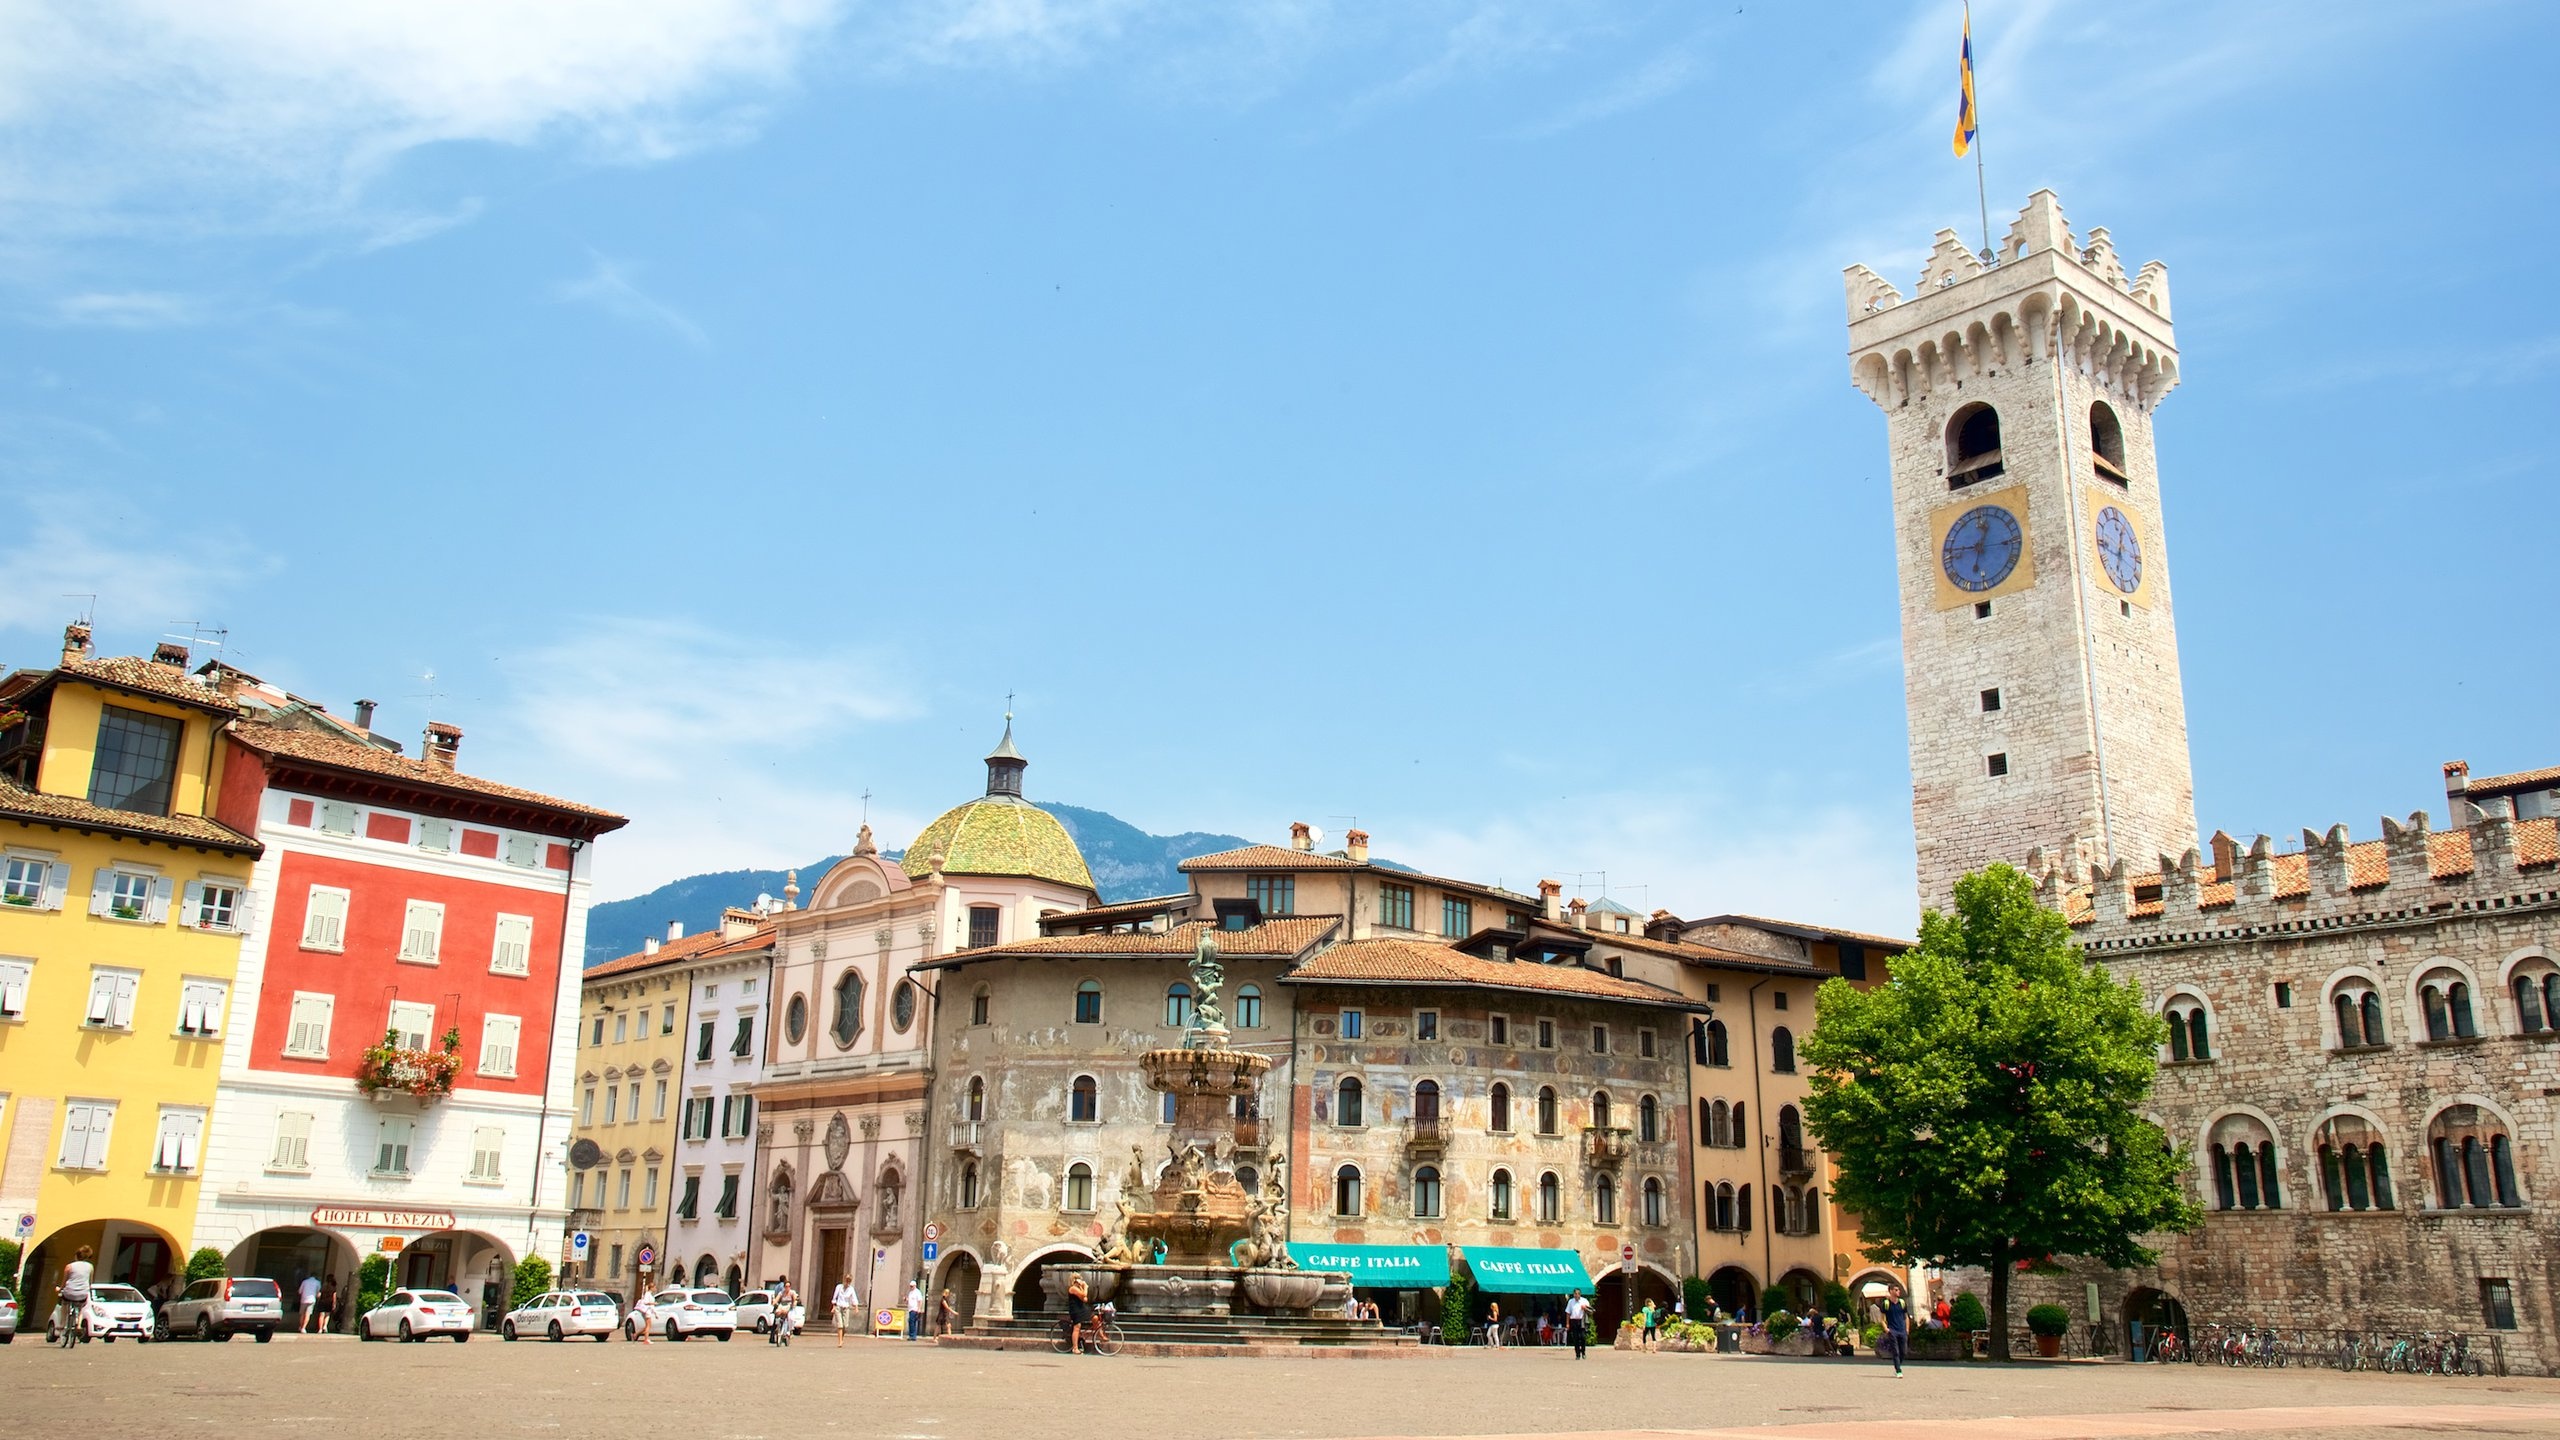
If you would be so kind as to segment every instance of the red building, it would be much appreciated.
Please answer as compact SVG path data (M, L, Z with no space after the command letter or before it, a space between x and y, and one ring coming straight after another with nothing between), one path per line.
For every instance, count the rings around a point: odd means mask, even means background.
M472 776L458 768L459 729L431 724L417 759L368 729L369 704L354 724L227 669L217 678L248 714L230 728L217 817L266 845L252 887L266 907L243 941L234 1023L226 1039L196 1235L226 1253L231 1273L269 1275L292 1289L305 1274L348 1284L361 1255L392 1253L400 1283L450 1287L478 1305L503 1294L504 1271L529 1253L560 1261L576 1011L594 840L626 822L605 811Z

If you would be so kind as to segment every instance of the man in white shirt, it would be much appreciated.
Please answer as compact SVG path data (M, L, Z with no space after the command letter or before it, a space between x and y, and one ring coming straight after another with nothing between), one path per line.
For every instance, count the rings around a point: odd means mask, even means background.
M1588 1318L1590 1311L1589 1301L1576 1288L1565 1303L1565 1315L1576 1359L1587 1359Z
M841 1278L831 1295L831 1304L837 1339L837 1348L842 1348L847 1331L860 1317L860 1300L851 1276L847 1274Z
M926 1301L919 1282L912 1280L906 1296L906 1340L913 1342L921 1337Z
M320 1282L316 1275L306 1274L298 1284L298 1296L301 1308L299 1328L306 1333L318 1332Z

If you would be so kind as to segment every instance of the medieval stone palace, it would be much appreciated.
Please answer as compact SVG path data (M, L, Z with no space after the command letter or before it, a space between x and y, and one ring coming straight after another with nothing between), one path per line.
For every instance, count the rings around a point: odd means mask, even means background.
M2559 769L2473 780L2461 761L2445 766L2447 828L2433 829L2423 808L2359 843L2339 824L2280 854L2270 837L2198 843L2151 414L2179 378L2165 267L2154 260L2129 281L2104 228L2075 239L2051 191L2036 192L1995 254L1975 256L1945 230L1910 298L1861 265L1847 271L1851 375L1890 424L1921 900L1944 905L1955 877L1998 859L2026 867L2093 956L2138 985L2170 1027L2152 1119L2190 1153L2201 1231L2157 1240L2162 1260L2150 1270L2023 1277L2015 1303L2062 1302L2120 1348L2163 1324L2466 1332L2517 1371L2560 1373L2553 1253L2560 1185L2552 1100L2560 1095Z

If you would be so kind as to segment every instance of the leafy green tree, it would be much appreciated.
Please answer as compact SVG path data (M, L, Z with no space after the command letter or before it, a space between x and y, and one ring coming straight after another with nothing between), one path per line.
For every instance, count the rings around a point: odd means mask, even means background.
M1713 1309L1712 1295L1709 1285L1703 1277L1694 1274L1683 1278L1681 1283L1685 1317L1693 1322L1703 1322Z
M538 1254L528 1257L515 1267L509 1304L511 1308L521 1308L547 1292L552 1286L552 1271L547 1261Z
M357 1315L380 1305L390 1290L391 1262L387 1256L377 1253L364 1257L359 1266L356 1302Z
M1764 1288L1760 1300L1760 1316L1764 1322L1770 1317L1782 1311L1790 1311L1796 1302L1793 1293L1785 1287L1777 1284L1772 1284Z
M2144 1235L2193 1229L2200 1217L2179 1183L2187 1159L2137 1113L2152 1089L2165 1023L2146 1013L2137 990L2084 958L2060 915L2039 905L2024 874L1997 863L1956 883L1953 912L1924 914L1918 947L1893 962L1891 983L1863 992L1838 979L1821 987L1817 1023L1800 1048L1814 1074L1805 1119L1835 1165L1835 1201L1860 1215L1866 1255L1892 1264L1983 1265L1990 1275L1990 1345L1993 1358L2008 1359L2008 1301L2012 1272L2022 1263L2069 1254L2121 1269L2155 1261Z
M10 1287L14 1293L17 1285L18 1273L23 1260L21 1248L15 1240L0 1239L0 1286Z
M226 1273L226 1265L223 1255L213 1247L199 1247L189 1257L184 1272L186 1281L192 1283L199 1280L223 1277Z

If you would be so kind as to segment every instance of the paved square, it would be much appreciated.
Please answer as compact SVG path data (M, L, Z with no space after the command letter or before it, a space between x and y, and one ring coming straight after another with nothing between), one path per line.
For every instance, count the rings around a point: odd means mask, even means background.
M2466 1380L2119 1365L1916 1367L1900 1382L1873 1361L1802 1361L1597 1352L1579 1365L1563 1350L1460 1351L1399 1360L1105 1358L942 1350L927 1344L811 1338L784 1350L744 1337L731 1344L505 1344L485 1335L466 1346L285 1339L270 1344L91 1345L66 1355L27 1338L0 1352L10 1434L32 1436L233 1434L335 1440L572 1435L578 1440L774 1440L810 1436L927 1440L1028 1437L1050 1440L1224 1440L1228 1437L1510 1436L1755 1435L1764 1440L2037 1440L2041 1437L2228 1435L2406 1436L2419 1433L2560 1435L2560 1380Z

